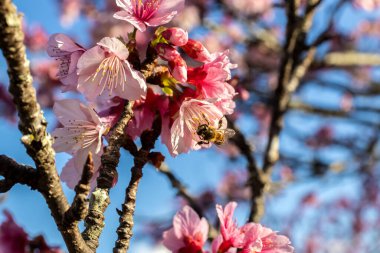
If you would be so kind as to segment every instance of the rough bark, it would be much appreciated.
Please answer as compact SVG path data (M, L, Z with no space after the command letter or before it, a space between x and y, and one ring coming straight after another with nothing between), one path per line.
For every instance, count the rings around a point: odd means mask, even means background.
M24 43L24 35L22 31L22 24L21 15L17 13L17 9L10 0L0 0L0 46L8 66L8 73L10 81L9 90L13 97L13 100L18 110L19 122L19 128L23 135L21 140L26 148L27 152L35 162L38 181L37 187L44 197L51 211L51 213L63 237L70 252L89 252L89 251L81 236L77 227L70 226L68 227L62 225L63 217L69 206L67 200L64 195L62 189L55 165L55 153L52 147L52 141L46 130L47 123L36 99L36 93L32 83L32 77L30 73L29 64L26 55Z

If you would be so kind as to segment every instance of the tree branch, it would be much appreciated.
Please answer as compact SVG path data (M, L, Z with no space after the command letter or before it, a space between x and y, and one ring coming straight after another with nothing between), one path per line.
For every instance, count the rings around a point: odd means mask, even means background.
M261 180L261 171L257 165L256 160L254 156L252 147L245 137L244 135L230 118L227 118L229 127L235 131L235 134L230 140L240 151L242 155L246 158L247 162L248 177L247 184L249 186L251 195L251 203L253 203L251 206L251 213L262 213L265 211L260 209L264 208L264 203L262 198L256 198L262 194L261 192L264 186Z
M359 52L352 51L349 51L345 52L332 52L327 54L324 58L322 62L322 66L344 67L353 66L379 66L380 64L380 55L378 54Z
M142 147L139 150L134 158L134 165L131 170L131 179L128 186L126 190L126 194L124 203L122 206L122 210L119 212L120 216L119 220L120 224L117 230L118 238L116 242L113 251L115 253L124 253L128 250L131 238L133 234L132 230L134 225L133 217L135 209L136 203L136 196L139 183L143 175L142 169L149 160L149 155L150 151L154 148L155 143L159 136L161 132L161 117L157 116L153 123L152 130L147 130L142 133L141 138Z
M29 186L33 190L37 189L38 183L37 173L35 169L29 166L20 164L14 160L4 155L0 155L0 175L4 177L4 179L0 181L0 192L3 193L8 191L17 183Z
M264 162L262 172L257 181L258 189L255 196L252 196L251 209L248 220L258 222L264 212L264 193L268 190L271 180L271 176L274 164L279 160L279 136L283 126L284 116L287 110L290 99L308 69L314 58L316 50L316 46L311 47L307 47L305 43L308 31L310 29L316 8L320 2L319 0L309 0L306 9L304 17L297 17L297 1L286 1L286 5L288 20L286 32L286 42L283 49L284 54L282 58L279 72L278 85L275 91L274 98L274 102L270 127L268 143L264 156ZM303 56L306 51L306 56Z
M77 227L72 227L68 228L62 225L63 216L69 207L67 200L63 193L62 189L55 165L55 154L51 144L51 139L46 130L47 123L41 111L36 99L36 93L32 83L32 78L29 67L29 62L26 56L24 43L24 35L22 31L22 20L11 0L0 0L0 47L7 62L8 66L8 73L10 81L9 91L13 96L13 100L17 108L19 117L19 128L23 135L22 141L28 153L32 158L36 165L36 172L38 175L38 185L37 187L44 197L50 209L56 223L63 237L70 252L89 252L81 236Z
M112 130L108 140L109 145L105 149L105 151L101 157L101 165L99 171L99 176L97 180L97 187L91 195L89 212L85 220L85 229L82 234L88 246L94 251L95 251L99 244L98 240L104 227L104 213L110 202L109 193L110 189L113 185L113 183L117 177L117 171L116 169L119 162L120 154L120 147L124 138L124 130L133 115L132 106L133 108L133 102L126 102L122 115Z

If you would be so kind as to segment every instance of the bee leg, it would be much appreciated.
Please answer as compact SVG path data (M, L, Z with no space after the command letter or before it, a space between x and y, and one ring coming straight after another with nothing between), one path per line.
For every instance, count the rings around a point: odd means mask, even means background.
M226 116L223 116L219 119L218 124L218 129L221 129L223 124L223 118Z
M209 144L211 142L202 140L198 142L197 141L197 145Z
M206 121L207 125L210 125L210 123L204 113L201 113L204 120Z

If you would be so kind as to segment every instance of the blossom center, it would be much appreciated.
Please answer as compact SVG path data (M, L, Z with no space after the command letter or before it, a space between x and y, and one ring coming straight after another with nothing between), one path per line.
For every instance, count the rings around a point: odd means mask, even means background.
M161 3L161 0L150 0L143 2L143 0L131 0L131 2L134 7L134 14L140 19L145 21L150 19L151 18L152 18L159 8Z
M124 91L124 86L127 79L126 72L123 63L115 54L104 59L100 64L94 74L88 78L92 78L92 82L96 82L99 86L103 86L98 96L100 96L106 88L109 92L109 95L111 95L113 89L117 88L118 84L122 86L122 91Z
M88 121L84 120L68 120L69 124L64 128L66 128L68 132L66 136L66 137L70 138L76 143L81 143L81 148L86 148L90 146L93 142L97 140L98 134L98 132L95 125L92 123Z

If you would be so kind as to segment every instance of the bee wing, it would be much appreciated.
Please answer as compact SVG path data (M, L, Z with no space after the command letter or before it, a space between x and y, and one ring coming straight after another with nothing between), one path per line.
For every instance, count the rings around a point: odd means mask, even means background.
M234 136L235 135L235 131L232 129L227 128L227 129L224 130L224 135L225 139L228 139Z

